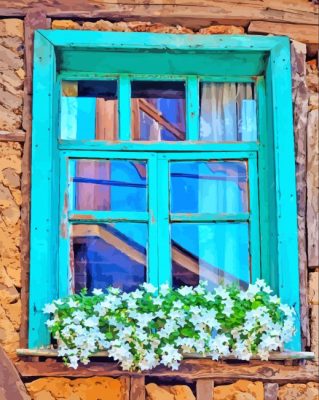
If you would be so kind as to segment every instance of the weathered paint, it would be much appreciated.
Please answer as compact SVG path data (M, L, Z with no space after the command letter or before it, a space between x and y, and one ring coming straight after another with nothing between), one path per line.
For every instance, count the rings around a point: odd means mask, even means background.
M299 308L296 220L296 204L293 163L293 141L290 104L289 46L287 40L281 37L237 36L166 35L133 33L42 31L36 35L34 110L39 110L33 124L34 167L32 173L33 184L39 182L32 195L32 218L30 322L30 345L33 347L48 343L49 336L43 324L44 320L40 311L44 303L61 294L57 292L57 271L62 272L59 288L62 293L66 291L65 264L58 270L56 260L52 256L57 228L54 223L54 202L49 202L43 207L43 185L48 185L45 195L54 200L50 195L58 192L55 146L56 137L53 133L52 126L57 118L55 107L55 74L54 53L58 54L60 63L57 67L65 77L78 76L86 79L107 76L117 67L125 74L120 76L119 92L120 140L130 140L130 80L134 71L142 78L143 69L161 79L165 77L186 79L189 92L187 100L187 120L189 124L187 135L193 141L174 143L147 143L87 141L62 141L58 143L62 159L72 158L87 158L146 159L149 163L149 214L121 216L142 220L149 219L148 279L155 284L171 280L171 265L169 221L169 176L168 166L169 160L249 159L249 171L251 207L249 218L251 225L251 253L254 277L260 276L259 227L257 178L261 192L260 208L269 207L270 212L261 214L262 222L270 216L269 240L262 240L262 248L273 243L277 251L271 250L268 255L262 249L262 275L272 280L274 268L278 268L279 292L284 301ZM199 110L198 87L197 80L206 78L218 81L257 82L259 104L259 124L261 143L211 143L197 142ZM92 217L104 222L117 220L120 216L110 213L103 214L88 212L78 216L71 210L71 223L78 220L92 222ZM247 220L247 214L230 215L199 215L200 221L224 220ZM62 192L67 186L66 177L61 175L60 209L65 200ZM267 174L267 163L274 153L276 172L275 181L271 164ZM264 195L272 185L276 192L275 200ZM45 284L45 296L39 296L37 290L40 282ZM266 96L262 84L262 78L255 75L266 75ZM263 172L258 174L256 163L256 154ZM298 350L300 345L298 333L293 348ZM65 241L61 247L63 254L68 258ZM99 56L109 49L107 61ZM181 218L186 221L187 215L175 215L170 218ZM52 185L45 183L46 179L56 180ZM46 230L45 234L36 232L39 227ZM37 216L38 208L40 200L42 213ZM261 114L267 108L267 121ZM270 138L274 134L274 149ZM271 259L275 267L266 264ZM41 154L36 148L41 143ZM62 224L66 217L64 213L61 217ZM43 131L49 133L43 140ZM52 82L48 86L40 82ZM46 54L40 53L44 47ZM67 231L63 229L62 238Z
M291 95L292 92L291 81L290 48L289 38L285 38L284 43L277 45L271 53L269 63L271 70L271 76L266 77L271 81L273 93L272 99L272 113L274 136L274 144L275 166L276 181L277 225L278 241L277 245L279 292L282 301L294 307L297 313L297 332L289 346L292 350L301 350L299 281L298 258L297 213L296 184L293 127L293 117ZM266 100L271 101L269 97Z
M54 115L52 99L54 95L54 88L56 69L54 50L53 45L39 33L35 33L34 85L33 108L32 166L31 215L30 286L29 309L29 347L33 348L50 343L50 336L45 325L46 317L42 312L43 306L57 296L57 259L55 250L57 245L55 238L56 232L55 222L57 218L53 219L58 209L52 205L57 204L58 194L54 187L54 179L57 175L54 170L53 162L54 158Z

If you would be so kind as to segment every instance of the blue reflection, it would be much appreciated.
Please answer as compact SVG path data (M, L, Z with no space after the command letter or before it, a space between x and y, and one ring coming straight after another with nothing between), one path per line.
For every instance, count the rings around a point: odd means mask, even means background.
M147 167L146 162L142 161L112 160L80 160L74 161L76 173L73 179L76 189L74 192L75 206L77 210L100 210L123 211L140 211L142 212L147 210Z
M248 253L249 246L248 237L248 223L212 223L208 224L184 223L174 223L171 228L172 246L175 251L176 257L173 257L173 286L177 287L183 284L190 285L197 285L200 279L208 281L210 290L222 281L226 282L238 282L241 286L245 287L250 280L249 258Z
M118 287L125 291L134 291L146 278L146 260L147 228L147 224L127 223L118 223L112 225L108 224L98 225L92 225L90 229L91 235L81 236L77 236L77 226L74 226L74 231L73 246L75 265L75 292L79 292L85 286L90 294L94 288L99 288L104 290L109 286Z
M175 162L171 163L171 212L176 213L184 212L189 213L235 213L247 211L247 187L246 166L244 162L236 162L228 161L226 162Z

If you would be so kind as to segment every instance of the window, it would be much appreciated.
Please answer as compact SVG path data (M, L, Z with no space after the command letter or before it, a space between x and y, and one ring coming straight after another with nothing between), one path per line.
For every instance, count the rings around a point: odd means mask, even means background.
M29 348L46 344L50 341L41 311L45 303L74 291L114 285L132 291L142 282L149 281L156 285L167 282L174 286L196 284L204 278L212 289L219 282L235 282L243 287L262 276L287 303L299 310L297 241L289 52L289 42L284 38L201 36L122 33L38 31L35 37L34 112L32 151L31 259ZM300 345L298 336L293 346L296 351Z

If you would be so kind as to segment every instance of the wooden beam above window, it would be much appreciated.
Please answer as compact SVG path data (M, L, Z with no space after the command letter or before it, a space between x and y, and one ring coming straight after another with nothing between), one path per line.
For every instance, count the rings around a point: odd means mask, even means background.
M199 28L205 25L215 23L236 23L241 25L249 20L255 20L275 22L287 22L297 24L317 25L318 7L310 1L290 0L264 0L256 2L255 0L247 0L240 2L233 0L204 0L199 3L197 0L151 0L145 4L140 0L127 0L124 5L114 0L91 0L84 2L80 0L67 1L61 0L49 1L44 5L42 0L2 0L0 4L0 16L23 16L32 8L42 9L49 17L64 18L88 18L129 19L149 20L167 23L179 23L186 22L188 26L194 26L194 21Z

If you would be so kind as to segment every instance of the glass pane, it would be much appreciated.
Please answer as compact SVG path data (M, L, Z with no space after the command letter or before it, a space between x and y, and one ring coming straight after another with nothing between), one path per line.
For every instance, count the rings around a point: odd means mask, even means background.
M256 102L254 94L254 85L250 83L201 83L200 97L200 140L217 142L224 141L257 141L257 121Z
M248 223L204 223L200 224L190 223L174 223L171 227L171 243L173 278L173 285L175 288L183 285L189 285L193 286L198 284L200 280L207 280L210 289L223 282L225 283L236 282L242 287L246 287L250 280L249 256L248 249L249 244L248 237Z
M118 112L117 89L117 81L113 80L105 81L66 81L62 82L61 113L60 121L61 127L61 139L78 140L116 140L118 137Z
M132 113L132 124L133 140L158 141L176 141L185 140L185 82L161 81L134 81L132 84L132 101L131 105Z
M71 180L73 184L70 192L72 208L79 210L142 211L147 211L147 165L146 161L119 160L96 160L82 159L80 160L71 160Z
M81 289L87 288L90 293L94 288L104 289L110 286L118 287L125 291L131 291L136 289L138 285L144 282L146 278L146 252L148 236L147 229L147 224L137 223L124 223L121 222L112 224L91 225L85 224L72 226L72 258L71 265L74 265L74 290L77 294Z
M171 213L231 213L246 212L248 208L247 183L247 169L246 162L240 161L189 161L185 162L170 162L170 177Z

